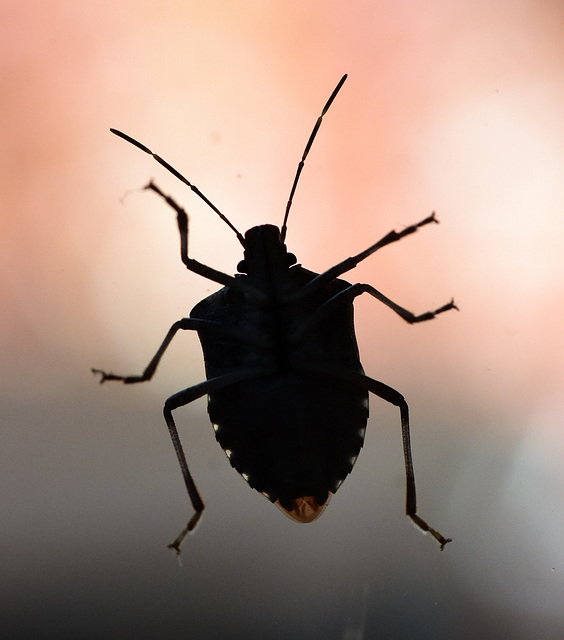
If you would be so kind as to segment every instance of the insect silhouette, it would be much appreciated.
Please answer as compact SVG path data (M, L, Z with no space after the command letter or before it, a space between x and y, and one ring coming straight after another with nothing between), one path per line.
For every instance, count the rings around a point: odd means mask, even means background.
M353 300L365 292L381 302L410 324L426 321L456 307L453 300L435 310L415 316L368 284L353 284L338 278L380 249L399 240L436 221L434 212L422 221L398 232L392 231L365 250L319 274L303 268L285 246L288 217L303 166L324 117L348 76L342 77L319 115L296 170L281 228L268 224L249 229L244 236L197 187L150 149L124 133L110 129L115 134L150 155L185 184L233 230L244 249L244 259L238 264L236 276L224 274L188 256L188 217L183 208L151 181L144 187L158 194L176 213L182 261L188 270L224 286L194 306L189 316L174 323L147 367L140 375L123 376L92 368L102 382L116 380L129 384L149 381L178 330L197 331L205 360L206 380L173 395L164 403L164 414L194 513L185 528L169 547L179 552L184 537L197 526L205 505L191 476L172 412L207 394L208 412L218 441L232 465L252 487L264 495L294 521L305 523L316 520L351 470L363 445L368 416L369 392L398 407L400 411L406 481L406 515L425 533L429 532L443 548L450 541L417 515L415 480L411 453L408 405L400 392L365 375L360 361L353 320Z

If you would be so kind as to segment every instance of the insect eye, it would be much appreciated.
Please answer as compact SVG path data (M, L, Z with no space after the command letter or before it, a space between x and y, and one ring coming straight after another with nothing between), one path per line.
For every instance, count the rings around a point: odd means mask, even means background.
M297 259L295 255L291 253L287 253L287 262L288 266L291 266L297 263Z
M244 260L243 260L239 262L237 266L237 272L240 273L247 273L246 261Z

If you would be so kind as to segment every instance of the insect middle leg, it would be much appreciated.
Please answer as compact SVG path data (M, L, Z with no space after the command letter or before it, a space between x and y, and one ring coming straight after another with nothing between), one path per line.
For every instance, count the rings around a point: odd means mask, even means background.
M373 287L371 285L359 283L351 286L335 295L313 312L299 327L292 335L291 340L293 343L297 343L323 319L331 315L332 311L339 306L349 304L358 296L364 293L368 293L383 303L390 308L408 323L413 324L433 319L439 314L452 309L459 310L453 299L448 303L432 311L428 311L417 315L404 308L397 304Z
M236 339L248 344L255 346L264 347L263 343L260 339L260 335L250 333L215 322L201 319L191 318L183 318L172 325L157 351L141 375L118 375L95 368L90 369L93 373L101 375L100 382L101 384L107 381L121 381L126 384L132 384L149 381L151 380L157 368L160 361L175 335L180 330L193 330L219 333L224 336Z
M171 197L167 195L156 185L151 181L146 185L145 189L154 191L157 194L176 212L181 245L181 259L184 265L191 271L208 279L240 291L244 293L252 299L263 301L266 299L264 294L240 279L221 272L190 257L188 253L188 216L184 209ZM206 199L206 201L222 218L226 220L219 210ZM237 235L244 247L244 241L238 231Z
M186 526L169 547L180 554L180 545L187 534L194 530L200 519L204 509L204 503L197 489L189 469L172 413L175 409L184 406L209 393L244 380L266 374L264 369L244 369L208 380L188 388L168 398L164 406L163 413L178 460L189 497L195 512L188 522ZM236 328L227 327L219 323L193 318L183 318L173 324L159 348L142 374L123 376L93 368L91 372L101 375L100 383L107 381L121 381L126 384L133 384L151 380L163 355L174 337L179 330L192 330L216 332L254 346L265 347L256 333L250 334Z

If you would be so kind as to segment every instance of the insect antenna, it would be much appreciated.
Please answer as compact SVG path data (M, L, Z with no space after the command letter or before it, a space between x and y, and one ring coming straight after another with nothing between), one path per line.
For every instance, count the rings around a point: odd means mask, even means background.
M345 74L339 82L329 98L316 122L312 132L309 138L298 166L287 203L282 227L281 228L281 240L284 242L287 230L287 222L295 191L308 154L319 129L324 116L330 107L336 96L347 78L347 74Z
M229 220L201 191L179 172L166 161L158 155L153 152L146 146L124 133L116 129L110 128L112 133L122 138L146 153L152 156L155 160L187 186L211 208L235 233L240 243L245 247L244 239L242 235Z

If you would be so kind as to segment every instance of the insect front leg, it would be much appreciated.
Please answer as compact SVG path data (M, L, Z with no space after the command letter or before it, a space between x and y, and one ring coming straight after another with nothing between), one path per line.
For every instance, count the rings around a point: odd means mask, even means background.
M330 281L351 270L364 260L383 247L387 245L398 241L405 237L414 233L420 228L431 223L439 223L434 211L431 215L418 223L409 226L399 232L392 231L367 249L354 256L348 258L320 274L309 282L296 297L298 299L304 297L314 290L319 289Z
M171 197L167 195L151 181L146 185L145 189L153 191L163 198L168 205L177 213L177 223L180 236L181 246L181 259L184 265L191 271L208 279L230 287L244 293L256 301L263 302L266 300L266 296L262 293L239 278L236 278L212 268L188 256L188 216L184 209ZM237 231L238 237L242 243L244 242ZM218 211L215 206L211 206L214 210ZM224 218L223 214L220 215Z

